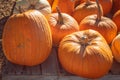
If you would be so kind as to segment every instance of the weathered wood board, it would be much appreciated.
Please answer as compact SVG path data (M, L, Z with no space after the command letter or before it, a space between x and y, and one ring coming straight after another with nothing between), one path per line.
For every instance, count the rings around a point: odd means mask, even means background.
M51 52L51 54L45 62L39 65L32 67L22 66L11 63L10 62L6 60L6 64L3 66L2 73L2 80L90 80L88 79L82 78L69 73L64 70L61 66L58 60L57 53L56 47L55 49L54 47ZM120 80L120 64L114 61L113 65L109 73L105 76L99 79L96 80Z

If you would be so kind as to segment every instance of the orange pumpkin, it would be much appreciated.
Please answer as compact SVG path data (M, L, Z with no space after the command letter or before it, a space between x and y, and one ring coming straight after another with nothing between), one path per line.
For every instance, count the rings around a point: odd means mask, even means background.
M77 75L81 77L90 78L98 78L102 77L107 74L111 67L113 60L113 58L111 50L105 39L103 38L101 34L96 31L92 30L85 30L83 31L75 32L71 34L64 37L60 43L58 56L61 64L64 69L69 72L73 74Z
M75 7L79 5L81 2L82 4L81 0L75 0Z
M72 16L76 19L79 24L81 21L82 20L87 16L89 15L96 14L97 14L98 10L98 8L96 2L90 1L91 0L86 0L85 2L78 5L73 12Z
M16 3L16 5L13 12L14 14L19 13L21 13L21 9L22 11L33 10L38 10L39 11L48 19L51 13L51 7L48 1L46 0L18 0Z
M55 0L47 0L51 6L52 6L52 5L54 1Z
M120 8L120 0L113 0L113 2L112 13L116 13Z
M104 15L108 14L111 10L112 8L113 0L99 0L100 4L101 4L103 9L103 13ZM81 0L81 2L87 1L85 0ZM92 0L90 1L94 1L96 0Z
M111 51L112 49L113 55L114 57L117 62L120 62L120 46L119 48L120 44L120 34L118 34L114 39L112 42L111 47Z
M52 12L57 12L56 9L56 7L59 7L61 11L61 12L66 13L70 15L71 15L74 9L75 1L73 0L54 0L52 7Z
M108 43L111 43L114 37L116 36L117 32L117 27L115 23L110 19L106 17L100 15L103 13L101 13L101 9L99 5L98 5L99 9L98 7L98 14L96 15L92 15L88 16L81 21L80 26L79 25L80 30L93 29L97 31L102 34L102 35L106 40ZM96 2L98 3L98 1Z
M118 30L119 33L120 29L120 10L118 10L113 16L112 20L114 21L117 26Z
M57 46L59 45L59 43L63 37L71 33L79 30L79 27L77 22L74 18L69 15L65 13L61 13L57 7L57 9L58 13L52 13L49 20L48 21L50 25L52 34L53 42L54 45Z
M23 65L32 66L37 65L41 63L46 60L50 53L52 45L52 37L49 25L46 19L39 11L35 10L31 10L20 14L16 14L10 17L5 25L3 33L3 38L2 36L3 42L2 41L3 49L5 55L8 60L16 64Z

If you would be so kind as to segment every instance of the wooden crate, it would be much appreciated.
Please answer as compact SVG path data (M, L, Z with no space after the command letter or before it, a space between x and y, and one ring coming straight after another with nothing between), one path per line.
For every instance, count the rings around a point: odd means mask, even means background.
M32 67L21 66L19 65L13 64L6 60L5 63L5 65L3 65L2 72L2 80L87 80L89 79L82 78L66 72L61 66L59 63L57 56L57 52L56 48L53 48L51 52L51 54L45 62L40 65L39 65ZM102 78L98 79L99 80L120 80L120 71L119 67L120 69L120 64L116 62L114 62L112 68L108 74Z

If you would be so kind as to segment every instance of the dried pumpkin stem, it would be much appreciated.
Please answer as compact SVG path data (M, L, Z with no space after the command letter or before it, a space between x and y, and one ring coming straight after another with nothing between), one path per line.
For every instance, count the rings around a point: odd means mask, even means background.
M100 1L96 0L97 6L98 8L97 19L99 22L101 20L102 12L101 8L99 4L99 2Z
M58 7L56 7L56 9L58 13L58 24L64 24L62 15Z
M26 11L20 6L19 7L19 12L21 13Z
M83 36L82 38L81 36L81 41L79 42L83 43L81 44L85 46L89 44L88 43L89 41L87 36Z

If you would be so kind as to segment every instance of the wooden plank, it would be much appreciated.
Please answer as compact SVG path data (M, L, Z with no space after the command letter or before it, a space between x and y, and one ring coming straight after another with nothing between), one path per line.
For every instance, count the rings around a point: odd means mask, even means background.
M23 72L23 66L15 64L14 63L15 70L15 74L18 75L22 74Z
M51 54L50 55L46 61L42 64L41 65L42 71L42 75L58 75L59 74L58 71L59 73L59 68L58 63L57 54L55 48L52 48Z
M15 69L17 68L13 65L14 64L6 60L6 70L8 73L9 74L15 74Z
M118 63L118 62L114 60L111 70L111 73L114 75L120 75L120 63ZM120 80L120 79L119 78L119 80Z
M91 80L89 79L88 79L76 76L50 76L36 75L30 75L32 76L25 75L27 76L21 75L16 75L18 76L10 75L5 75L7 76L3 76L2 79L3 80ZM99 79L96 80L120 80L120 75L107 75L103 77Z
M10 75L2 77L2 80L57 80L57 76L38 76L40 75L34 76L35 75L27 76L28 75L24 76L23 75L21 76L15 76Z
M32 67L30 67L24 66L24 67L23 71L24 69L23 75L31 75L32 73Z
M39 65L35 66L33 66L31 72L32 70L32 75L41 75L42 74L41 71L41 66Z
M8 74L7 68L6 64L7 66L6 62L6 58L3 62L4 64L3 63L1 73L4 74Z

